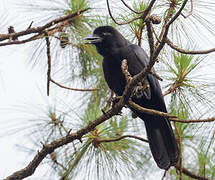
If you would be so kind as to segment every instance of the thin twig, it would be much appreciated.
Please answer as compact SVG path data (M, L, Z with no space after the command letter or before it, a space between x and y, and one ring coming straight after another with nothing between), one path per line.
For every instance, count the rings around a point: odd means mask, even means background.
M126 7L133 12L137 14L141 14L145 11L144 10L139 12L134 10L135 9L133 9L127 4L126 4L124 0L121 0Z
M161 41L155 31L154 27L152 25L152 30L154 35L155 35L157 41L156 44L159 44Z
M151 0L151 1L148 6L143 12L142 17L142 19L144 22L147 16L151 10L156 0Z
M163 176L161 180L164 180L167 174L167 170L165 170Z
M24 40L10 41L4 43L0 43L0 46L15 45L22 44L36 40L42 38L40 37L44 37L44 33L40 33L37 35L35 35L31 37Z
M47 74L47 96L49 96L50 89L50 85L51 73L51 62L50 47L50 43L48 34L46 31L45 35L46 34L45 40L46 38L47 53L47 63L48 67Z
M175 91L176 91L176 90L179 86L180 85L176 82L174 82L170 88L165 92L164 91L163 96L165 96Z
M124 135L119 137L113 138L104 139L100 138L102 139L98 138L96 140L97 143L111 142L115 142L125 138L132 138L137 139L141 141L149 143L148 142L148 140L144 139L144 138L132 135Z
M183 167L181 167L183 174L184 174L194 179L201 180L211 180L209 178L203 177L195 174L187 169ZM178 170L180 170L180 166L176 165L175 168Z
M143 31L145 24L143 24L140 30L139 36L137 37L138 41L138 46L140 46L141 48L142 42L142 37Z
M155 115L169 118L173 118L177 119L177 117L173 115L166 113L162 112L152 109L145 108L141 106L140 106L132 101L130 99L128 102L128 106L133 108L134 109L138 111L152 115Z
M166 25L165 28L161 41L158 47L157 47L155 52L152 58L152 59L156 59L159 54L161 50L164 46L166 42L166 40L168 33L170 25L176 20L181 13L185 6L188 1L189 0L184 0L183 4L182 5L178 11L170 20Z
M180 48L175 45L167 38L166 39L166 43L173 49L181 53L186 54L191 54L195 55L202 54L208 54L214 52L215 52L215 48L210 49L206 50L199 50L193 51L185 50L181 48Z
M32 21L28 27L27 29L30 29L31 28L34 21Z
M204 119L188 120L184 119L180 119L177 117L168 113L166 113L155 110L142 107L130 100L128 102L128 106L133 108L134 109L139 111L145 113L152 115L162 116L165 117L170 118L168 119L174 122L185 123L198 123L213 122L215 121L215 117Z
M190 0L191 4L191 8L189 14L185 16L182 12L182 15L185 19L186 18L187 18L192 15L193 11L193 0Z
M176 133L178 137L177 140L180 151L179 165L180 169L180 180L182 180L182 150L181 152L182 148L182 141L180 132L177 126L176 122L174 122L174 125Z
M156 0L152 0L147 8L141 13L144 13L140 16L135 17L127 21L123 22L117 22L113 16L110 8L109 1L110 0L106 0L107 4L108 11L111 18L117 25L123 25L128 24L138 19L143 19L141 20L145 21L145 19L151 9L154 4Z
M155 14L151 15L145 18L145 21L152 22L149 24L153 23L151 24L160 24L161 23L161 19L156 15ZM137 38L138 40L138 45L141 46L142 42L142 37L143 29L145 26L145 24L143 24L140 30L140 32ZM153 26L151 26L152 30L153 32Z
M106 0L107 4L108 11L111 18L117 25L121 25L128 24L134 21L135 20L142 18L140 17L142 16L135 17L125 22L117 22L113 16L110 8L109 1L110 0Z
M96 91L100 89L94 88L90 89L86 89L74 88L67 87L62 85L55 81L50 77L50 81L60 87L66 89L76 91Z
M173 121L181 123L201 123L210 122L214 122L215 121L215 117L204 119L189 120L182 119L176 118L172 117L174 118L170 118L171 121Z
M156 78L161 81L163 81L163 79L153 70L151 70L150 73L151 74Z

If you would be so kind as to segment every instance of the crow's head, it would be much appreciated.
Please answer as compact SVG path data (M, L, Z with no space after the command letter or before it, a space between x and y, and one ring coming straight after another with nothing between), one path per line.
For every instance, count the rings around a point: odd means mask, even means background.
M97 50L102 56L110 54L117 50L117 49L128 45L128 41L114 28L111 26L101 26L97 28L96 28L91 36L86 37L85 40L88 40L87 44L93 44L96 46Z

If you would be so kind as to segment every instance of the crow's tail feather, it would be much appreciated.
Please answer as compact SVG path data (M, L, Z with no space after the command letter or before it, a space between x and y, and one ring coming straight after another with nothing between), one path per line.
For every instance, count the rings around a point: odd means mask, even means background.
M144 115L144 120L145 124L150 147L153 156L158 166L159 167L163 169L169 169L170 166L174 166L178 161L179 157L179 151L177 143L170 123L168 119L164 117L154 116L150 116L146 118ZM140 115L139 118L143 119Z

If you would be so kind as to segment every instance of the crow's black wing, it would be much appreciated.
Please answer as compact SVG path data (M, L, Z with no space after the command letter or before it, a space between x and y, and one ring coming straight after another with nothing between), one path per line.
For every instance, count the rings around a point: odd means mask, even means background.
M168 169L171 165L175 165L177 163L179 156L179 152L178 148L173 132L171 125L168 119L164 117L149 115L138 111L134 109L131 110L139 117L144 120L145 124L150 147L154 158L158 166L163 169ZM158 81L153 75L149 74L146 79L143 83L149 83L149 88L146 93L139 97L134 97L132 98L134 102L143 107L154 109L159 111L166 112L166 108L161 89ZM144 50L140 47L136 45L130 45L126 48L127 54L128 70L131 75L135 75L139 73L147 65L148 61L148 57Z
M149 74L148 74L146 79L144 83L148 83L149 85L149 89L145 89L148 91L151 91L146 93L149 94L150 94L151 98L145 97L147 102L147 98L149 102L150 101L149 107L147 108L150 108L150 104L157 105L155 104L159 105L156 107L152 106L151 108L161 111L166 112L166 108L162 93L159 82L158 81L153 75ZM142 71L147 64L149 60L149 59L145 51L140 47L132 44L128 47L132 50L130 51L135 54L135 57L129 59L128 66L129 72L132 74L130 75L135 75Z

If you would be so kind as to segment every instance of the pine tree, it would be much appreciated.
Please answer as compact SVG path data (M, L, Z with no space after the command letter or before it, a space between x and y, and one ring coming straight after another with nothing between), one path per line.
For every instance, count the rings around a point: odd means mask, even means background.
M24 19L17 19L7 23L9 32L0 34L0 45L9 48L17 43L19 47L24 43L28 50L30 65L42 68L47 76L46 90L42 90L49 102L39 106L31 104L24 108L26 113L33 117L25 122L29 125L24 124L20 130L27 129L24 138L32 145L29 153L33 160L24 168L5 179L21 179L33 175L34 171L39 168L44 160L49 166L48 173L40 176L52 179L70 180L103 179L111 180L124 179L176 179L215 179L214 123L215 119L214 104L213 55L214 50L213 41L215 37L213 20L215 4L213 1L171 0L150 0L121 1L57 0L52 1L44 0L36 0L17 4L16 8L29 18ZM95 28L104 25L111 25L118 29L126 38L144 48L150 57L151 64L156 70L155 76L159 79L169 114L161 114L146 109L147 112L169 117L174 128L174 132L181 152L179 161L176 167L172 167L169 171L165 172L155 165L148 146L144 123L133 116L125 105L130 102L122 97L115 97L120 99L118 103L113 104L112 100L115 96L108 87L103 76L102 65L102 58L97 52L94 46L90 46L85 43L84 37L92 33ZM19 150L27 149L24 143L19 144Z

